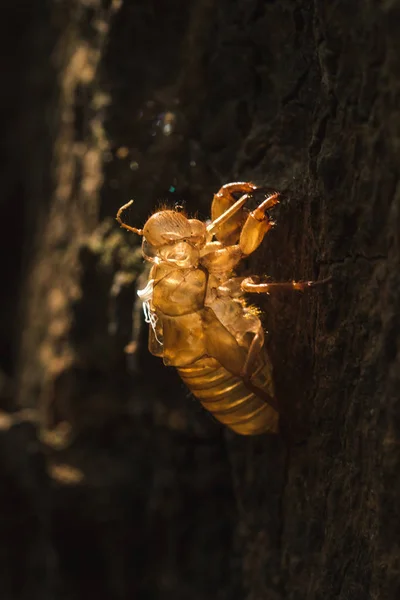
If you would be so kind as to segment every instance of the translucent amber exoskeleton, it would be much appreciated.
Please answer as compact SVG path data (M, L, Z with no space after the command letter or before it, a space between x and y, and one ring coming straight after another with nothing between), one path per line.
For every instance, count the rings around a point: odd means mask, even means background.
M256 250L273 224L265 212L279 202L277 193L267 196L254 211L248 212L244 206L257 188L253 183L228 183L214 196L211 209L212 221L208 225L196 219L189 219L181 212L173 210L161 210L152 215L141 230L122 223L121 213L131 202L118 210L117 219L121 226L143 237L143 256L153 264L146 288L137 292L143 303L146 320L150 325L149 349L152 354L163 358L164 364L176 367L183 381L202 404L218 420L239 434L250 435L278 432L278 405L274 391L271 365L264 346L264 334L260 320L255 311L247 306L244 297L245 292L267 293L280 287L303 290L314 282L257 283L250 278L233 277L233 270L242 259ZM241 196L236 201L234 194Z

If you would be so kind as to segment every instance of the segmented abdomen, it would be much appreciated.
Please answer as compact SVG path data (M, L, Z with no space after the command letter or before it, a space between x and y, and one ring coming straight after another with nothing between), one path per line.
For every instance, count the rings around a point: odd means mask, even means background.
M216 360L212 358L203 358L186 367L181 367L177 369L181 378L194 395L215 418L239 434L246 435L254 435L268 432L276 433L278 429L278 413L263 400L247 389L242 379L230 373ZM253 376L251 381L254 385L272 395L272 382L270 366L265 362Z

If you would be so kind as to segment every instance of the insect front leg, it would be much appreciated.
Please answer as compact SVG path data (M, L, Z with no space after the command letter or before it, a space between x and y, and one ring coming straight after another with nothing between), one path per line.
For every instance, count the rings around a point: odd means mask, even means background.
M241 225L243 221L243 215L242 210L247 201L251 198L251 194L245 194L232 204L223 212L210 223L207 226L207 233L210 235L214 235L225 245L230 245L239 239L240 233L239 233Z
M279 193L274 193L266 198L256 209L249 214L243 227L240 235L239 246L244 255L248 255L255 251L262 242L265 235L273 226L274 222L269 219L266 212L278 203Z
M304 281L298 282L294 281L288 282L274 282L270 283L268 282L260 283L255 281L251 276L242 280L241 287L244 292L255 293L266 293L268 294L273 291L286 290L294 290L304 292L305 289L330 282L332 278L328 277L318 281Z
M214 197L211 209L212 222L207 227L208 233L215 234L217 238L225 245L230 245L237 242L240 236L240 230L246 218L243 208L246 202L252 197L254 192L262 189L251 183L233 183L224 185ZM271 198L276 196L277 199L278 194L274 194L266 199L252 214L256 214L256 218L262 218L262 211L267 209L278 202L276 201L271 202ZM240 191L243 195L236 201L232 194ZM264 209L265 202L267 204Z
M241 193L242 195L249 194L258 188L255 184L248 182L235 182L223 185L218 192L214 195L211 207L211 215L212 221L214 221L229 209L236 201L232 194L235 193Z

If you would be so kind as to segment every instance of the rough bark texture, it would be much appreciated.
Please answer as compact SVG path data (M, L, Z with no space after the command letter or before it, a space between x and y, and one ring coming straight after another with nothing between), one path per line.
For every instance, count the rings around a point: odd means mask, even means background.
M1 98L2 146L0 346L1 551L0 590L1 599L91 598L300 600L335 599L397 599L400 595L399 507L400 251L400 72L399 1L285 0L61 1L30 7L20 0L3 9L2 93ZM283 436L244 439L220 428L190 397L174 372L147 353L144 330L134 362L123 352L131 337L136 280L143 267L133 235L120 231L112 220L119 206L133 196L136 201L127 218L138 228L160 201L186 203L187 210L207 218L213 191L231 180L249 180L283 191L282 202L274 214L278 224L243 271L281 280L332 277L332 285L301 295L282 294L254 299L263 310L279 400L283 408Z

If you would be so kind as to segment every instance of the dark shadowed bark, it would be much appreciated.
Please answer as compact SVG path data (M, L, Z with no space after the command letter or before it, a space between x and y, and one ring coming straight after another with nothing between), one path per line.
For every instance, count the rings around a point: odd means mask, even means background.
M0 594L2 599L85 599L264 600L397 599L400 595L399 554L400 214L400 1L200 0L79 0L28 4L18 0L3 9L1 69L2 192L0 202L2 290L0 297L0 426L1 516ZM242 271L279 280L333 278L330 284L301 294L283 293L253 299L262 310L278 398L282 406L282 435L249 439L232 434L211 419L183 386L175 372L147 353L145 327L136 335L137 351L132 357L123 350L132 340L132 308L143 264L135 236L119 229L113 219L118 208L132 197L136 201L125 217L138 228L161 202L184 204L187 211L208 219L212 194L224 183L236 180L252 181L282 192L282 201L273 216L277 224Z

